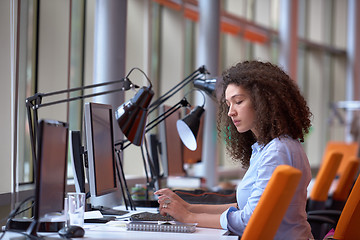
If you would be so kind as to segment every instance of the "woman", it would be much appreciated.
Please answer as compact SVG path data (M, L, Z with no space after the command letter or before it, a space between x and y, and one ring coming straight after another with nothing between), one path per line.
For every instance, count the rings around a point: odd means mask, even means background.
M304 135L308 133L311 125L311 114L305 100L294 81L283 71L278 67L270 63L265 63L257 61L248 61L238 64L223 73L223 89L221 99L219 104L218 125L219 136L224 138L229 155L236 160L240 161L244 167L249 168L237 188L237 204L215 205L190 204L184 201L169 189L161 189L155 193L159 195L160 214L168 214L182 222L197 222L198 226L227 229L239 235L243 232L273 172L277 166L285 164L295 167L301 170L303 174L298 187L274 239L305 239L312 238L310 226L307 221L306 209L307 187L311 179L311 173L309 163L301 144L304 140Z

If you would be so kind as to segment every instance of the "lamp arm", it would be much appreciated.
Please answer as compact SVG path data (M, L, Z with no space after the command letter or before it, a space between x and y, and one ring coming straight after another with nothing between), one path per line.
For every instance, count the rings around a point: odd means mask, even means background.
M147 158L146 159L145 157L143 148L141 145L141 151L143 162L145 174L147 186L146 187L146 194L145 199L147 200L149 199L148 192L149 192L148 189L150 187L152 187L151 184L152 183L155 176L154 175L153 168L151 160L150 161L147 154ZM151 176L151 180L149 180L148 170L147 168L147 164L149 164L150 172ZM144 147L147 149L147 146ZM147 159L147 162L146 160Z
M27 102L26 105L27 113L28 117L28 121L30 137L30 145L33 159L36 160L36 142L35 135L37 131L37 126L38 116L37 109L32 110L35 112L32 115L31 110L31 104ZM36 162L35 163L36 165Z
M145 77L149 83L150 84L149 88L151 89L152 87L152 83L144 71L137 67L135 67L131 69L125 78L128 79L128 76L133 72L131 71L137 70L141 72Z
M99 96L100 95L104 95L116 92L123 91L124 91L123 88L119 88L117 89L106 91L91 94L83 95L79 96L65 99L61 100L54 101L42 104L35 105L34 107L39 108L62 103L69 102L77 100L84 99L91 97Z
M148 150L148 146L146 138L144 140L144 145L147 158L146 158L149 165L150 172L151 176L150 180L147 178L146 198L146 200L148 200L149 194L148 190L150 186L152 189L158 190L159 185L155 186L155 185L159 178L159 176L156 171L155 168L154 163L151 158ZM145 161L145 157L143 151L143 147L141 148L142 152L142 155L145 166L146 165ZM146 168L145 169L146 171Z
M202 95L203 99L203 103L201 107L203 108L205 106L206 98L202 90L198 89L193 89L191 90L184 95L184 98L186 98L186 96L195 91L197 91Z
M107 82L100 83L78 87L73 88L69 89L59 90L61 91L56 91L48 93L42 94L44 97L66 93L83 90L87 89L91 89L103 86L111 85L113 84L125 82L129 82L129 86L132 86L133 84L127 77L121 79ZM136 86L138 89L138 86L137 85L133 85ZM121 89L124 90L128 90L126 89Z
M170 108L162 114L150 122L146 125L145 133L149 132L151 130L159 124L164 120L175 112L182 107L185 107L190 106L190 105L186 98L184 98L181 100L176 104Z
M129 80L129 76L133 70L138 70L142 72L150 83L150 89L151 87L151 82L147 76L143 71L138 68L132 68L126 77L121 79L107 82L78 87L57 91L46 93L37 93L30 97L26 98L26 105L28 117L28 122L30 134L30 138L32 154L33 158L36 164L36 148L37 134L38 110L39 108L57 104L62 103L83 99L96 96L103 95L120 91L124 91L128 90L132 88L139 88L139 86L135 85ZM122 82L124 83L122 87L117 89L105 91L100 92L86 95L82 94L76 97L67 98L42 104L42 101L44 97L52 96L67 93L78 91L82 91L86 89L91 89L103 86L111 85L116 83L120 83ZM30 111L33 110L33 112Z
M95 84L67 89L52 92L46 93L37 93L34 95L26 99L26 105L28 106L30 105L33 109L37 109L43 107L57 104L61 103L74 101L76 100L83 99L100 95L103 95L115 92L128 90L132 87L138 88L138 86L133 84L128 78L124 78L122 79L103 83ZM83 91L83 90L96 88L101 86L105 86L117 83L122 83L120 82L128 83L127 86L129 87L123 87L112 90L95 93L91 94L83 95L76 97L61 99L63 100L54 101L42 104L42 99L45 97L51 96L78 91Z
M26 98L26 105L32 107L33 109L57 104L61 103L74 101L76 100L83 99L96 96L103 95L120 91L124 91L128 90L132 88L139 88L139 86L132 83L129 78L130 74L135 70L139 71L145 76L149 83L151 89L152 85L150 80L146 74L140 69L134 66L124 78L117 80L89 85L56 91L47 93L37 93L34 95ZM50 103L41 104L42 99L45 97L51 96L78 91L83 91L87 89L92 89L103 86L111 85L118 83L124 83L125 86L112 90L104 91L96 93L91 94L83 95L76 97L68 98L61 100L49 102ZM36 102L34 105L34 101Z
M50 102L42 104L42 99L45 97L50 96L82 90L89 88L96 88L96 87L108 85L120 82L129 81L131 86L134 86L127 78L123 79L106 83L103 83L68 89L47 93L37 93L30 97L26 98L26 105L28 117L28 122L30 134L30 139L33 159L36 161L36 140L37 134L38 110L39 108L53 105L61 103L69 102L81 99L83 99L95 96L103 95L119 91L124 91L126 88L120 88L113 90L105 91L92 94L83 95L79 96ZM33 110L33 112L30 111Z
M155 119L150 122L146 125L145 133L149 132L151 130L175 112L182 107L186 107L190 106L190 105L186 98L183 98L183 99L159 116ZM128 147L132 144L129 140L125 139L126 140L122 140L115 143L115 146L120 146L120 148L122 151Z
M203 74L209 74L209 73L205 67L206 66L201 66L182 81L176 85L167 92L161 96L154 102L149 106L149 114L155 110L156 109L163 103L168 99L170 98L179 91L196 78L200 75Z
M136 210L136 208L131 196L126 180L124 170L122 163L121 154L121 149L119 150L115 148L115 152L117 153L117 160L116 169L121 187L121 189L124 201L126 208L127 211L128 207L128 202L131 210ZM127 196L128 199L126 201L126 199L123 187L125 189ZM119 167L120 165L120 169Z

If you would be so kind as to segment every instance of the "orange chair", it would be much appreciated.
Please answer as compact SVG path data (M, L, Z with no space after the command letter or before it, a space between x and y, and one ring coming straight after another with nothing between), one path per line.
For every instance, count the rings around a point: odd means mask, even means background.
M352 187L357 175L360 163L360 162L359 158L353 156L350 160L345 162L343 174L339 177L338 182L334 191L332 195L329 200L329 205L328 203L327 209L329 209L342 210L348 197Z
M326 146L324 153L326 153L335 150L340 152L343 153L343 160L339 167L337 172L337 176L341 176L344 172L346 167L346 163L352 159L358 156L359 148L359 144L356 142L352 142L348 143L340 141L329 141ZM325 154L324 155L323 160L323 162L326 157Z
M343 209L341 212L338 222L335 224L331 218L323 218L328 215L326 215L326 211L323 211L324 213L320 215L321 220L313 217L315 216L309 216L308 220L313 227L313 221L317 223L321 221L324 225L330 223L335 230L331 239L344 240L355 240L360 239L360 233L359 229L360 225L360 177L358 177L349 196ZM313 228L312 229L314 237L319 234L316 231L315 233ZM333 211L330 211L331 216L333 213ZM314 229L319 231L319 229ZM319 236L323 237L322 235Z
M286 165L281 165L276 168L263 193L247 225L241 238L243 240L248 240L273 239L285 214L298 185L302 174L301 171L293 167Z
M326 208L324 211L322 207L317 206L317 207L312 206L307 208L312 208L312 210L307 212L308 214L308 219L311 225L312 231L315 238L319 239L327 233L330 229L332 227L336 226L337 223L342 210L348 197L354 182L358 169L359 165L359 161L356 159L352 159L346 163L346 166L343 174L339 178L335 190L326 202ZM325 219L326 224L323 223L324 219L323 220L324 216L331 219L331 223L329 219ZM325 192L323 197L326 197Z
M338 222L334 234L334 239L345 240L360 239L359 226L360 228L360 178L358 177L345 205Z
M317 175L312 189L311 190L307 205L307 211L319 210L325 208L326 201L328 197L329 190L332 183L335 178L337 172L343 157L343 154L339 152L334 150L335 151L328 151L325 156L321 166Z

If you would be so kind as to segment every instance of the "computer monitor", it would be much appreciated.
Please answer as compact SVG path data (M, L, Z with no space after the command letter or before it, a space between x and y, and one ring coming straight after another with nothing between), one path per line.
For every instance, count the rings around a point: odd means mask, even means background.
M40 222L45 218L54 213L58 216L58 213L62 212L64 208L64 203L67 173L67 161L68 139L68 124L63 122L48 120L40 120L39 125L37 155L35 178L35 194L34 217L33 221L28 230L31 235L36 235Z
M92 103L86 103L85 106L85 115L84 113L85 123L86 147L88 167L88 182L91 196L98 197L113 192L117 191L116 174L116 164L114 148L113 130L112 113L112 109L111 105Z
M85 185L86 181L84 163L84 150L81 139L81 132L79 131L70 131L69 142L70 152L71 164L73 172L74 179L76 192L85 193L86 193L86 190Z

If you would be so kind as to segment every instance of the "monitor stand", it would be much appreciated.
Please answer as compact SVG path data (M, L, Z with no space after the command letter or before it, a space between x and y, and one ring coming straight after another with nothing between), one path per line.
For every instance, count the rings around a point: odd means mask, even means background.
M100 211L102 215L110 215L121 216L127 213L129 213L129 211L125 210L119 210L107 207L101 206L97 206L95 207L93 206L89 209L97 211L96 210Z
M34 224L34 219L22 218L15 218L10 220L7 224L7 228L13 230L23 231L27 231L32 223ZM53 221L55 222L45 221L46 222L41 221L38 225L38 232L57 232L66 225L64 221Z

